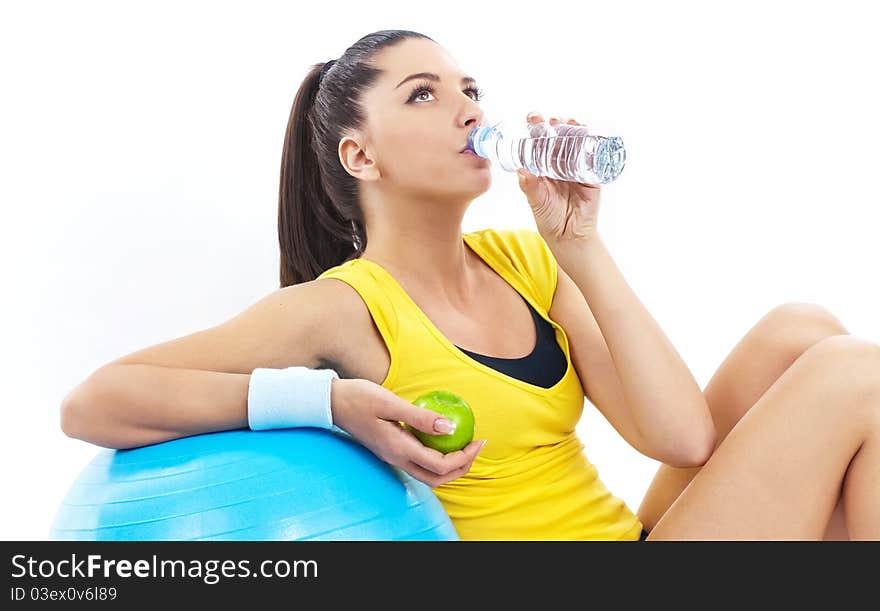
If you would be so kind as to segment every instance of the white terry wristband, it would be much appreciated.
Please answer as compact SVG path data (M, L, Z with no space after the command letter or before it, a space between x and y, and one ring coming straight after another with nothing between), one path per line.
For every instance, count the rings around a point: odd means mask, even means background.
M343 431L333 424L330 400L332 379L339 379L338 373L331 369L311 369L300 365L283 369L257 368L253 370L249 382L247 411L249 428L253 430L261 430L297 427L315 427Z

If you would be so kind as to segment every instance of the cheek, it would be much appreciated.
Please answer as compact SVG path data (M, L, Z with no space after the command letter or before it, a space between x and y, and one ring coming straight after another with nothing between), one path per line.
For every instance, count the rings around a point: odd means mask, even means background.
M432 145L426 137L412 136L394 145L387 149L384 155L384 175L396 184L417 186L434 185L449 178L455 172L455 164L458 160L454 153L446 152L437 145Z
M405 124L399 121L389 123L395 127L381 132L381 141L375 142L382 154L380 168L385 179L401 188L415 191L424 190L432 191L441 190L466 175L468 170L467 159L462 159L454 149L454 145L447 141L439 142L438 134L433 130L427 130L424 125L414 124Z

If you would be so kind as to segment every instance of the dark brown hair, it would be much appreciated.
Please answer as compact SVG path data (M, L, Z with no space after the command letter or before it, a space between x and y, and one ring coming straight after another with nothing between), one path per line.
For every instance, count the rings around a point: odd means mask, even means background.
M314 64L296 94L287 125L282 155L279 192L278 229L280 252L280 288L315 279L324 271L362 254L366 245L365 222L360 204L358 180L349 174L339 161L338 144L344 132L361 129L366 119L361 103L362 96L375 82L382 72L370 62L377 51L408 38L431 38L423 34L407 30L383 30L366 35L349 47L328 69L322 79L320 73L324 63Z

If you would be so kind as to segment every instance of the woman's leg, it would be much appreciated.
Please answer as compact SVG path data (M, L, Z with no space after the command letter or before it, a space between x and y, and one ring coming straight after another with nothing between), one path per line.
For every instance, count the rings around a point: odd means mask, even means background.
M847 334L847 330L837 317L821 306L807 303L787 303L776 307L759 320L737 344L724 360L705 388L704 394L713 417L717 433L716 449L740 419L795 360L810 347L821 340L834 335ZM702 467L677 468L662 464L653 479L637 512L647 531L653 527ZM830 522L827 539L847 539L847 534L843 519L842 507L838 505Z
M849 536L855 540L880 540L880 345L849 335L837 335L818 342L797 359L745 414L653 528L647 540L716 539L778 540L821 539L837 502L843 497Z

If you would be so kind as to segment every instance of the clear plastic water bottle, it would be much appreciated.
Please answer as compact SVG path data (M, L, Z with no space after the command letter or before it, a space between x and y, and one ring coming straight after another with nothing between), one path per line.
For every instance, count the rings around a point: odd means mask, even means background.
M606 184L615 180L624 168L626 157L623 141L620 137L608 137L589 134L584 126L564 124L551 125L546 122L527 122L524 129L501 127L503 123L474 128L468 136L468 148L477 155L498 163L504 170L512 172L523 167L535 175L556 179L591 184Z

